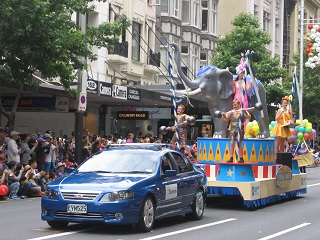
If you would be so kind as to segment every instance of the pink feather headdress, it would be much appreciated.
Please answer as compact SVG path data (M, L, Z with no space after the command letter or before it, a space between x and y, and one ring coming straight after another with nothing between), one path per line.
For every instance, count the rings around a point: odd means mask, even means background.
M238 66L236 68L236 73L238 76L241 72L246 71L246 65L243 59L243 56L240 60L240 62Z

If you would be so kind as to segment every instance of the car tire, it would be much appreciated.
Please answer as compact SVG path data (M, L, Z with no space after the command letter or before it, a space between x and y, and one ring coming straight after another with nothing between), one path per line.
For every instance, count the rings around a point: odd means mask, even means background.
M191 208L192 208L192 212L186 214L186 217L193 220L198 220L202 219L204 212L204 204L205 206L204 197L204 193L202 190L198 190L194 198Z
M66 228L69 223L70 222L64 221L47 221L47 223L50 227L58 229L62 229Z
M139 215L139 222L136 224L134 226L135 231L140 232L150 232L152 229L154 225L155 217L155 204L153 200L150 196L147 196L144 200L141 207Z

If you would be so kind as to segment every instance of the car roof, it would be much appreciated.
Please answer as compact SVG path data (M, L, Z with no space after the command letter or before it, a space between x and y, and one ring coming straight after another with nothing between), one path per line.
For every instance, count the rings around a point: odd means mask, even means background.
M108 144L105 148L104 150L117 149L132 149L149 150L158 151L165 150L169 150L167 149L173 150L170 144L154 143L127 143L123 144Z

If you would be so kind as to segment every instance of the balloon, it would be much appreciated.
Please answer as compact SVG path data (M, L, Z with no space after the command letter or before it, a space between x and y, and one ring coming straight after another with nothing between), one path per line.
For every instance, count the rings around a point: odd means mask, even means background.
M249 133L252 137L254 134L254 130L251 129L249 132Z
M253 136L249 135L248 134L247 138L253 138Z
M269 126L269 130L272 131L273 128L270 124Z
M308 133L312 131L312 127L311 126L307 126L306 128L306 132L308 132Z
M216 110L213 115L214 118L221 118L222 116L222 115L221 111L217 110Z
M147 128L148 131L151 131L152 130L152 126L150 125L148 125Z
M291 135L291 138L290 139L294 141L298 139L298 136L296 135Z
M258 125L254 125L252 128L253 131L259 131L259 126Z
M304 119L303 121L303 125L305 128L308 122L308 120Z
M308 122L307 125L308 128L309 126L312 127L312 123Z
M304 133L303 137L304 135L304 138L309 139L311 137L309 136L313 136L311 134L307 132L308 133Z
M274 135L270 135L270 139L271 138L275 139L277 137Z
M303 133L301 132L300 131L297 135L299 139L302 139L303 137Z
M299 126L297 126L293 129L295 129L295 131L299 132Z
M304 133L305 133L305 128L304 127L300 127L299 130L299 132Z
M296 121L296 124L301 125L301 122L298 118Z
M253 126L253 125L250 121L247 125L247 129L251 130Z
M290 131L292 135L295 135L299 132L294 129L290 129Z
M272 128L273 127L276 125L276 121L272 121L271 124Z
M0 185L0 196L4 196L8 193L9 189L8 188L5 184L1 184L3 185Z
M311 135L314 136L316 135L316 131L313 129L312 128Z

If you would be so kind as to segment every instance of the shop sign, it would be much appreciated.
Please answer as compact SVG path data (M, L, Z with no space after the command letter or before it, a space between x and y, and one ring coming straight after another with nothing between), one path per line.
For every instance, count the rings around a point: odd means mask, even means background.
M127 100L138 101L142 100L141 99L141 93L140 89L133 88L129 88L128 86L128 93Z
M54 97L21 97L19 100L18 106L18 110L31 110L34 108L46 110L52 109L53 111L56 107L56 98ZM15 97L3 97L2 99L1 97L2 106L5 108L10 108L12 107L14 103Z
M101 97L102 96L112 97L112 87L113 85L109 83L103 82L99 82L99 88Z
M171 119L171 108L136 108L137 111L148 111L149 113L149 119Z
M65 97L56 97L56 102L55 107L58 112L68 112L69 108L69 98Z
M149 112L145 111L118 111L117 114L117 119L120 120L148 120L149 118Z
M160 95L160 100L169 101L167 102L172 101L171 97L166 95Z
M127 100L127 87L117 85L113 85L112 90L112 97L115 98L120 99Z
M91 79L88 78L87 83L87 90L86 88L87 93L90 93L98 95L99 91L98 84L99 82L95 80Z

